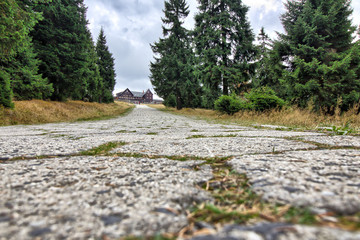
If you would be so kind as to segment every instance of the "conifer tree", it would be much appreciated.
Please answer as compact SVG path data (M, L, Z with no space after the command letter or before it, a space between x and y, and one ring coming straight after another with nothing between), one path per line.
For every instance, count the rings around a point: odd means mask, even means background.
M30 43L29 47L19 52L13 57L10 60L6 65L6 71L10 74L11 78L11 87L15 101L16 100L46 99L50 97L53 91L52 84L49 84L47 80L43 78L41 74L38 74L39 61L33 51L32 45Z
M280 81L285 68L283 64L283 55L288 53L287 49L285 49L283 44L278 40L273 41L266 33L264 28L262 28L257 38L259 43L258 48L257 62L256 73L252 81L252 87L257 88L265 86L269 87L275 91L277 95L283 97L286 93Z
M39 63L33 51L29 33L34 26L41 17L41 13L36 12L32 7L27 0L20 1L16 0L5 0L0 3L0 27L0 105L7 107L13 107L11 100L13 91L16 100L37 98L42 99L48 97L52 91L52 87L48 84L47 80L37 73ZM47 2L47 0L37 0L35 4Z
M88 42L86 12L86 8L82 0L57 0L50 3L37 5L34 9L39 12L43 12L44 19L37 24L31 34L33 38L34 46L36 52L41 62L39 69L40 73L45 77L53 84L54 92L51 99L63 101L69 98L76 100L83 100L86 95L87 81L86 77L88 54Z
M88 40L87 38L88 44L87 65L86 71L85 74L87 80L88 78L87 85L86 93L85 97L91 102L102 102L102 94L104 87L103 80L100 75L100 72L98 64L98 59L95 47L90 31L88 31Z
M271 40L267 34L266 33L264 27L262 27L259 34L257 38L259 45L257 46L258 50L257 61L256 73L254 78L252 82L253 87L258 88L256 87L265 86L268 84L268 72L269 70L267 69L271 47Z
M238 84L249 80L251 75L254 71L254 64L250 64L255 60L256 49L253 44L254 36L246 16L249 8L243 4L241 0L198 0L199 4L199 12L195 17L195 41L197 53L201 60L200 70L203 82L208 89L210 104L213 105L214 100L219 97L221 88L224 95L228 95L230 90L235 90Z
M96 47L96 51L98 59L98 63L100 75L103 81L102 100L104 103L114 102L112 93L114 89L116 81L115 78L116 77L114 59L108 48L106 39L103 28L101 28L97 41Z
M344 111L360 100L359 62L360 64L359 44L353 42L353 34L357 28L352 26L350 18L352 12L351 1L345 0L288 0L285 6L287 11L281 18L286 33L281 36L283 42L287 45L289 50L286 61L289 63L289 71L285 72L284 77L284 83L288 86L287 90L290 94L293 101L301 106L305 107L308 101L312 100L315 104L316 109L322 108L329 113L333 113L335 105L341 100L340 106Z
M1 67L0 68L0 107L3 106L7 108L11 108L14 106L12 100L12 93L10 83L10 77L8 73Z
M162 18L163 24L163 32L164 38L162 38L151 46L153 51L155 54L155 61L150 65L151 74L150 78L155 90L158 95L167 101L175 96L176 100L176 108L181 109L184 107L193 107L199 104L199 101L196 96L198 96L196 91L200 88L194 76L194 54L190 44L189 33L182 25L184 20L189 14L189 8L185 0L168 0L170 1L165 1L164 18Z

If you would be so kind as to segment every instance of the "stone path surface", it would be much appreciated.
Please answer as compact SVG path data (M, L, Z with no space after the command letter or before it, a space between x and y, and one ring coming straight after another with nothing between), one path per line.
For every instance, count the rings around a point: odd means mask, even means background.
M231 125L212 124L207 122L170 114L140 105L127 116L101 121L1 127L0 132L0 222L0 239L117 239L127 236L153 236L159 233L177 233L188 224L186 211L194 204L213 201L209 192L196 187L212 179L212 168L201 161L176 161L165 158L171 156L215 157L234 156L229 163L236 171L247 175L255 192L261 194L266 201L282 203L303 207L309 207L316 212L334 211L340 214L351 214L360 212L360 137L332 137L320 133L267 130ZM197 236L193 239L360 239L360 233L328 228L265 222L250 226L229 225L209 235ZM83 156L79 153L110 142L126 142L127 144L113 150L114 156ZM324 144L352 149L318 150L315 143ZM142 157L116 157L125 153L159 156L153 159Z

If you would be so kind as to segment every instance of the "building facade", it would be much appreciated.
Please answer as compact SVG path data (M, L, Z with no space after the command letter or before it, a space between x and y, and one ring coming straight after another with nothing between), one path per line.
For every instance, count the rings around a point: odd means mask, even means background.
M153 101L153 94L149 89L145 92L146 91L140 92L132 91L127 88L125 91L118 93L117 93L115 98L116 100L134 103L140 104L138 103L152 103Z

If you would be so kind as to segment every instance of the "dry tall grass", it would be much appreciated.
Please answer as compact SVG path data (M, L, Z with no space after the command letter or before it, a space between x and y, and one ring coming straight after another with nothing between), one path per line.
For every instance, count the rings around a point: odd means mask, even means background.
M186 108L179 111L173 108L166 108L162 105L152 105L152 107L188 116L197 117L202 119L219 121L225 123L233 123L250 126L255 124L268 125L279 125L293 128L314 129L321 127L330 127L334 126L339 127L343 127L348 124L354 130L360 131L360 116L357 112L360 106L356 106L348 112L341 114L337 110L336 114L332 116L320 113L316 113L308 109L302 109L295 107L289 107L282 110L273 110L261 113L262 112L248 111L242 111L237 113L232 116L224 115L212 110L198 109L188 109Z
M83 120L99 119L104 118L117 116L126 112L132 108L132 105L126 103L118 102L110 104L89 103L87 102L77 101L57 102L49 101L34 100L30 101L19 101L15 102L15 109L5 109L0 107L0 125L31 124L74 121Z

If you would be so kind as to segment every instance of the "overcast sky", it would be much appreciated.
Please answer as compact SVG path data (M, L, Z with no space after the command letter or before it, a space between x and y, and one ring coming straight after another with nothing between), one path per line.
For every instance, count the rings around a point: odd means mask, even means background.
M163 15L164 0L84 0L86 5L88 6L87 17L89 21L89 27L95 41L102 25L103 25L109 48L115 59L116 76L116 84L114 94L127 88L134 91L141 91L149 89L153 91L149 77L149 65L153 58L153 54L150 47L150 43L153 43L162 37L162 25L161 18ZM247 15L256 36L263 25L267 33L274 38L276 35L275 31L283 31L279 18L280 14L284 12L283 2L286 0L243 0L244 4L251 8ZM184 25L189 29L192 29L194 24L193 16L197 11L197 0L187 0L191 12ZM360 25L360 0L352 0L352 6L354 10L353 19L353 23L358 26Z

